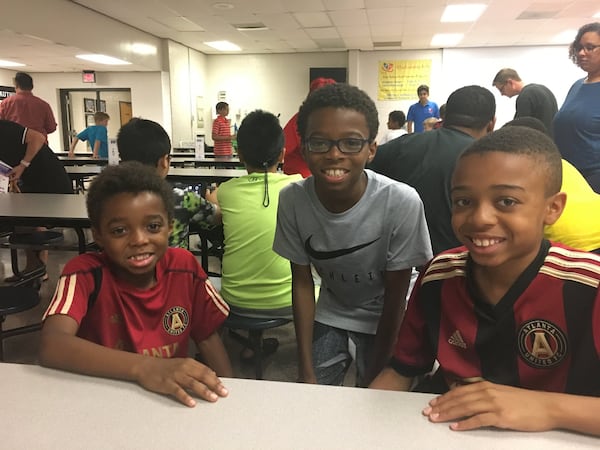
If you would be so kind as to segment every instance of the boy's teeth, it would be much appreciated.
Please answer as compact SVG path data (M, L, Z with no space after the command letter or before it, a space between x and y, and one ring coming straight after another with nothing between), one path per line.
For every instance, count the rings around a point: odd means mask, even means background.
M340 169L329 169L331 170L327 170L326 173L329 176L338 177L343 175L344 173L344 171Z
M139 254L141 255L137 255L131 256L131 259L138 260L142 260L148 257L150 255L148 254Z
M481 247L486 247L497 243L501 241L498 239L479 239L473 238L472 241L476 246Z

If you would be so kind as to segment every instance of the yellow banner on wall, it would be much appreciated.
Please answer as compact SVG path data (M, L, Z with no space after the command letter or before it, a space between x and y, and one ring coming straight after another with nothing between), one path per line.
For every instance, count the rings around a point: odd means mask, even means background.
M379 61L378 74L378 100L408 100L417 98L417 89L419 85L424 84L429 85L431 72L431 59L423 59L421 60L411 60Z

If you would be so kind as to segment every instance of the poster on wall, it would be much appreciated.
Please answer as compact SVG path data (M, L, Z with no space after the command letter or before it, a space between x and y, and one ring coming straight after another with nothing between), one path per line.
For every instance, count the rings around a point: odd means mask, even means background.
M6 98L10 96L15 94L15 88L10 86L0 86L0 102Z
M410 100L416 98L416 92L419 85L423 84L430 85L431 67L432 63L430 59L422 59L420 60L387 60L378 62L378 100Z

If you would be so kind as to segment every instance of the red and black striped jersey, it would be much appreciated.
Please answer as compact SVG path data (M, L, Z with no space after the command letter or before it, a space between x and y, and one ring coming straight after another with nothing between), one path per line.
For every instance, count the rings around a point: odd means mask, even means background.
M447 386L483 379L497 383L532 389L586 395L600 396L600 257L596 255L544 241L536 258L520 276L497 304L492 305L477 297L470 275L472 262L466 249L462 247L445 252L435 257L421 276L413 292L399 335L391 365L402 375L410 377L426 373L431 370L435 359L439 361L441 373Z
M170 247L156 265L157 284L149 289L139 289L124 283L113 274L108 261L103 253L90 253L78 256L67 263L60 278L54 295L44 317L57 314L66 314L79 323L78 336L104 346L159 357L187 357L189 338L200 343L216 331L228 316L229 307L210 283L195 257L186 250Z

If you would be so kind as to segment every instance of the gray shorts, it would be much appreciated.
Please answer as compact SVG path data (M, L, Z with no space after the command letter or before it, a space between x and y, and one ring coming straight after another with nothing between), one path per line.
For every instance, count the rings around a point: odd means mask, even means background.
M356 386L365 387L365 379L366 371L373 353L373 348L375 339L374 335L349 331L330 326L315 321L313 331L313 363L318 384L341 386L353 359L356 365Z

